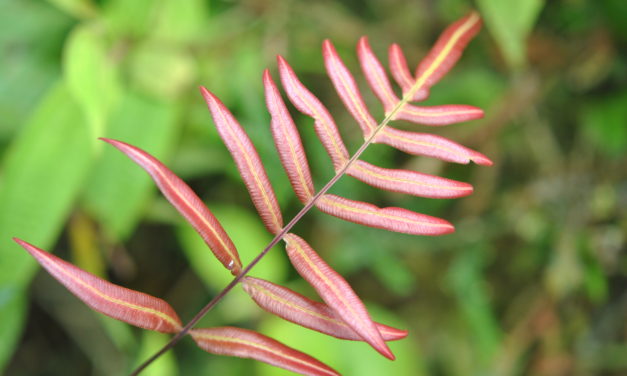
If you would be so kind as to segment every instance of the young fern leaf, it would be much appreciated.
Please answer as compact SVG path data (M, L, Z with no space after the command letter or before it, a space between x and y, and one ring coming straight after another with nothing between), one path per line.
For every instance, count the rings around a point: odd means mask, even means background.
M273 339L250 330L233 327L218 327L214 328L194 329L189 332L191 336L202 349L213 354L233 356L254 359L260 361L304 375L319 376L340 376L336 371L312 357L287 346Z
M14 240L34 257L43 268L75 295L94 310L121 321L146 329L166 333L178 333L182 327L181 322L173 308L163 300L149 295L113 284L81 269L47 252L15 237Z
M282 318L304 327L341 339L359 341L363 341L362 337L349 327L336 312L326 304L314 301L294 291L287 288L262 279L251 277L244 277L241 283L244 289L261 308ZM374 322L384 341L391 341L403 339L409 332Z
M391 351L383 339L380 333L363 304L346 281L317 255L317 253L301 238L291 233L284 236L284 240L287 244L286 249L291 262L301 276L317 291L320 296L336 313L350 327L365 341L384 356L392 360L395 358Z
M280 160L286 171L291 184L297 196L304 205L311 200L315 193L312 177L301 140L295 125L268 70L265 70L263 77L267 107L271 115L271 129L276 147L279 153Z
M116 147L148 172L169 202L178 210L200 235L221 263L235 275L239 274L242 266L237 249L219 222L193 191L176 175L153 156L138 148L120 141L104 138L100 139Z
M201 87L202 94L210 110L218 131L221 137L234 159L255 206L259 213L267 229L273 234L278 234L283 227L283 221L276 197L268 178L265 169L251 140L230 112L219 99L206 89Z
M354 79L328 39L323 44L323 57L327 72L340 98L361 129L366 142L350 157L334 121L326 107L299 80L285 59L277 57L281 82L292 104L301 112L313 118L315 131L331 159L336 175L316 192L300 136L278 89L267 70L263 74L266 103L272 118L271 131L282 163L298 198L305 206L285 227L278 203L262 162L246 132L219 99L202 86L201 92L210 110L219 134L233 158L265 227L275 236L268 246L247 266L243 267L234 245L216 218L187 185L159 161L144 151L121 141L103 139L123 152L148 172L166 197L202 237L218 259L236 278L183 327L173 308L163 300L109 283L23 241L16 239L38 262L71 291L95 310L142 328L175 334L169 343L132 373L137 374L189 333L200 347L211 353L251 358L306 375L339 375L334 370L311 357L253 331L231 327L200 329L191 328L239 282L260 307L289 321L339 338L364 341L389 359L395 359L386 342L404 338L408 332L373 322L364 305L346 281L319 257L303 239L289 231L313 205L326 213L351 222L402 233L421 235L442 235L455 230L446 220L394 207L385 208L326 193L344 173L378 188L424 197L437 198L461 197L473 192L469 184L407 170L387 169L358 160L370 143L383 143L411 154L428 156L455 163L493 164L486 156L440 136L399 130L389 126L389 121L404 120L435 127L479 118L484 114L479 108L463 105L417 106L409 102L427 99L430 88L446 74L460 57L462 51L482 25L478 13L472 12L446 29L412 76L400 47L393 44L388 51L391 75L402 89L403 97L396 96L384 69L364 37L358 43L357 52L363 72L371 89L384 106L385 118L377 124L365 103ZM316 302L286 288L246 275L282 238L286 242L287 255L298 273L312 285L324 302Z

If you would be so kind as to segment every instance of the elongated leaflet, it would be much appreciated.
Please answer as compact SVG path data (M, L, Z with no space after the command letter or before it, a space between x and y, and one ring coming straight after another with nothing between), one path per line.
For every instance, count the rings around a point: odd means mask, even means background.
M484 155L438 135L404 131L396 129L392 127L387 127L377 136L375 142L389 145L410 154L428 156L451 162L466 164L472 161L480 165L492 165L492 161Z
M393 360L394 356L386 344L376 326L370 317L364 305L346 281L317 255L315 251L301 238L290 233L283 237L287 245L286 250L291 262L301 276L313 286L324 301L335 311L338 316L376 350L386 357Z
M314 301L292 290L265 280L246 276L241 282L244 289L260 307L267 311L294 323L340 339L362 341L363 339L340 318L334 310L324 303ZM376 327L385 341L399 340L408 336L406 331L375 322Z
M412 75L408 67L406 59L402 50L398 44L392 44L389 48L388 57L389 55L389 65L392 76L397 83L402 89L404 95L408 94L411 90L414 83L415 83L415 79ZM422 88L417 90L410 99L414 101L422 101L428 98L429 94L429 90L425 88Z
M250 196L266 227L273 235L280 232L283 226L283 221L279 206L263 165L254 146L246 133L230 112L219 99L205 88L201 86L201 92L210 110L219 134L236 162L239 171L249 192Z
M321 376L340 376L337 372L314 358L261 334L250 330L233 327L219 327L215 328L192 329L190 334L200 348L208 352L215 354L254 359L304 375Z
M440 177L407 170L381 168L363 161L357 160L350 168L347 172L347 174L378 188L390 191L431 198L455 198L465 196L471 194L473 190L472 186L469 184Z
M380 208L376 206L365 202L352 200L342 197L330 194L325 194L316 205L323 212L348 221L372 227L379 228L391 231L416 235L441 235L453 232L454 228L452 224L445 220L418 213L402 208L392 207Z
M33 256L47 271L70 291L94 310L116 319L142 328L165 333L175 333L179 331L182 325L176 313L170 305L161 299L116 285L95 276L47 252L15 237L14 240Z
M452 67L460 57L464 49L471 39L477 34L481 27L481 19L476 12L472 12L467 15L450 26L443 32L425 58L421 61L416 70L416 80L410 92L417 92L431 87L441 79Z
M323 56L327 73L331 79L338 94L348 110L361 127L365 140L369 137L378 124L367 109L356 83L350 72L346 67L337 53L333 45L328 39L323 42Z
M394 120L404 120L420 124L435 126L441 126L483 118L484 114L483 110L473 106L467 105L452 105L430 106L416 106L408 104L400 109L394 116Z
M242 265L237 250L233 243L217 219L191 189L191 188L154 157L138 148L120 141L104 138L100 139L114 146L125 154L147 171L153 179L161 191L171 204L178 210L200 235L221 263L235 275L240 273Z
M336 125L333 119L324 105L301 83L291 67L283 57L279 56L277 58L281 81L290 100L295 107L301 112L313 118L314 122L315 131L330 157L336 171L340 169L348 161L349 156Z
M399 99L394 92L383 67L372 51L367 38L364 36L358 42L357 50L358 58L365 76L372 90L382 103L386 114L390 112L396 105L399 101Z
M301 140L300 136L275 84L272 79L268 70L265 70L263 76L267 106L272 117L271 124L271 128L276 147L279 153L280 158L292 186L297 196L301 202L306 203L312 198L315 193L309 167Z

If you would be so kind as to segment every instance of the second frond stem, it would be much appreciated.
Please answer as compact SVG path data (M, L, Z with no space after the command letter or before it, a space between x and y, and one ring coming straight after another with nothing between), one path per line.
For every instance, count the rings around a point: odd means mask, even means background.
M192 328L203 317L238 284L241 280L273 247L279 243L282 239L305 214L315 205L322 195L326 194L329 190L346 172L362 154L380 132L392 119L399 110L406 104L416 91L415 88L404 96L389 113L381 123L377 126L360 147L346 163L336 173L289 222L255 258L217 295L205 306L165 345L157 352L133 371L129 376L136 376L148 366L180 341Z

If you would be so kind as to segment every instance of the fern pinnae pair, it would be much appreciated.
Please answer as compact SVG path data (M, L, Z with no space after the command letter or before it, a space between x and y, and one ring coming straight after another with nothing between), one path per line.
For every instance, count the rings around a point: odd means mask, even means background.
M289 232L294 224L313 206L326 213L351 222L396 232L420 235L439 235L452 232L455 228L445 220L395 207L380 208L372 204L326 193L344 173L378 188L422 197L437 198L463 197L473 191L469 184L413 171L382 168L358 159L370 143L383 143L411 154L432 157L452 162L490 165L491 161L481 154L440 136L401 130L389 126L390 121L401 120L433 126L439 126L480 118L484 114L479 108L463 105L419 106L409 103L426 99L430 88L450 70L481 25L480 17L473 12L448 27L412 75L400 47L394 44L389 48L389 65L392 77L402 90L402 98L396 95L384 69L364 37L358 42L357 53L363 73L371 89L382 104L386 117L381 123L375 121L361 96L357 84L330 41L323 41L323 54L326 70L341 100L361 128L365 142L351 158L334 121L326 107L301 82L283 57L277 57L280 80L289 100L297 110L313 119L315 131L330 158L337 175L321 189L316 191L300 136L279 90L267 69L263 75L266 103L271 117L270 128L282 164L297 197L306 207L285 226L280 208L263 164L247 134L231 113L215 95L201 86L201 92L209 108L218 132L234 160L264 225L275 237L269 246L244 269L235 246L216 218L189 187L162 163L141 149L117 140L103 139L123 152L148 172L164 195L200 235L219 261L235 276L233 282L189 323L183 327L173 308L160 299L115 285L100 279L21 240L15 240L29 252L56 278L95 310L120 320L147 329L176 334L169 346L188 333L202 349L212 353L251 358L307 375L337 375L336 371L309 356L253 331L231 327L200 329L191 328L235 283L241 282L243 288L261 308L294 323L341 339L365 341L388 359L395 359L386 342L404 338L408 332L374 322L364 305L348 283L323 260L301 237ZM282 239L286 242L287 255L298 273L312 285L324 303L314 301L284 287L246 275L268 250ZM138 373L162 352L165 348L133 373Z

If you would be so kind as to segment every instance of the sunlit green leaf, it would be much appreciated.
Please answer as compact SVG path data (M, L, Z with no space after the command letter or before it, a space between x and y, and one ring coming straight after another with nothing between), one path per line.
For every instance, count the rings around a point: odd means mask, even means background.
M108 116L119 93L119 86L115 64L109 51L105 30L99 24L82 24L73 30L65 47L64 56L64 76L68 89L75 100L82 108L91 127L94 138L101 135Z
M2 164L2 179L0 183L0 261L0 311L8 316L23 314L23 309L16 300L32 277L36 262L11 241L11 237L19 237L45 248L50 248L66 220L69 211L90 166L93 155L89 129L79 107L63 84L58 84L51 90L13 144ZM0 369L4 365L13 347L4 344L0 353ZM0 332L9 336L20 333L19 326L0 328ZM0 326L15 325L19 318L5 316ZM0 338L3 344L14 343L15 337Z
M487 26L495 40L496 40L507 62L512 68L517 69L524 65L526 61L526 44L527 38L540 12L544 5L544 0L478 0L479 8Z

